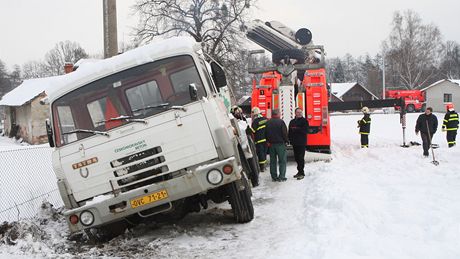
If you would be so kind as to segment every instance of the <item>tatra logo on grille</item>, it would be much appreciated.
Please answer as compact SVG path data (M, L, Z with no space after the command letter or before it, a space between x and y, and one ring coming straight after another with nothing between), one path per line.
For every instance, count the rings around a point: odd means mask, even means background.
M72 167L74 170L85 167L98 162L98 158L96 157L94 157L89 159L73 164Z

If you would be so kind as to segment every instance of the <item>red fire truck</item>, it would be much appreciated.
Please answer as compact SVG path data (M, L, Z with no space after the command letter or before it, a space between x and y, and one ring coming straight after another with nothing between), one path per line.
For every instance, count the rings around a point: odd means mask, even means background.
M395 98L393 99L404 98L406 107L405 108L407 112L409 112L424 111L425 107L425 93L420 90L389 90L385 91L386 98ZM396 109L397 109L401 108L397 106Z
M270 119L272 110L278 109L287 126L290 120L294 118L296 106L302 109L309 124L309 133L307 138L306 149L314 159L325 159L320 154L330 154L330 127L328 111L328 92L327 88L324 52L323 46L315 45L311 42L311 32L307 29L303 28L295 32L280 23L275 21L264 23L256 19L248 29L247 37L272 53L272 60L275 66L260 68L250 68L248 72L263 75L259 82L253 82L251 106L260 108L262 114Z

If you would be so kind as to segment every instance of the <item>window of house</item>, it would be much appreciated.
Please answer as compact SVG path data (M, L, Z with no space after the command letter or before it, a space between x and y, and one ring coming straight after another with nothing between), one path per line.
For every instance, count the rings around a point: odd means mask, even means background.
M452 94L448 94L444 93L444 103L451 102L452 102Z

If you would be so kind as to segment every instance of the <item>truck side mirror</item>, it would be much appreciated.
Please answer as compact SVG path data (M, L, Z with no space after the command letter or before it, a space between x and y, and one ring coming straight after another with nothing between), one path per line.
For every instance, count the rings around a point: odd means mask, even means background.
M192 101L197 101L198 99L197 87L196 87L195 83L191 83L190 85L189 83L189 91L190 97Z
M211 68L212 76L214 82L217 88L220 88L228 85L227 84L225 73L223 69L217 62L213 61L210 64Z
M48 119L46 119L45 123L46 127L46 131L48 139L48 140L50 147L55 147L55 144L53 138L53 132L51 127L50 120Z

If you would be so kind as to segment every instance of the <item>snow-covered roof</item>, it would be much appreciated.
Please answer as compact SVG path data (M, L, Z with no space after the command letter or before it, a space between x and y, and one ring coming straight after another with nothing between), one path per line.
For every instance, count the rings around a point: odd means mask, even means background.
M378 99L380 99L376 96L365 87L360 84L356 82L352 82L350 83L331 83L331 93L341 100L342 100L343 95L345 94L355 86L358 85L367 92L375 98Z
M23 83L3 96L0 101L0 105L7 106L21 106L26 103L30 101L45 91L47 95L49 91L53 91L57 84L57 82L64 76L57 76L55 77L40 78L34 79L24 80Z
M341 99L344 94L346 93L353 87L358 83L354 82L352 83L331 83L331 93L335 95L337 98Z
M443 79L441 80L440 80L430 85L429 86L422 89L421 90L421 91L425 91L430 88L439 84L446 81L449 81L458 85L460 85L460 79Z
M81 66L75 71L66 75L57 83L58 87L54 88L56 91L50 91L48 94L50 102L63 95L75 89L88 83L120 71L133 67L171 56L178 55L190 54L201 48L192 37L173 37L173 38L157 40L149 44L126 52L122 54L98 61L88 62Z

